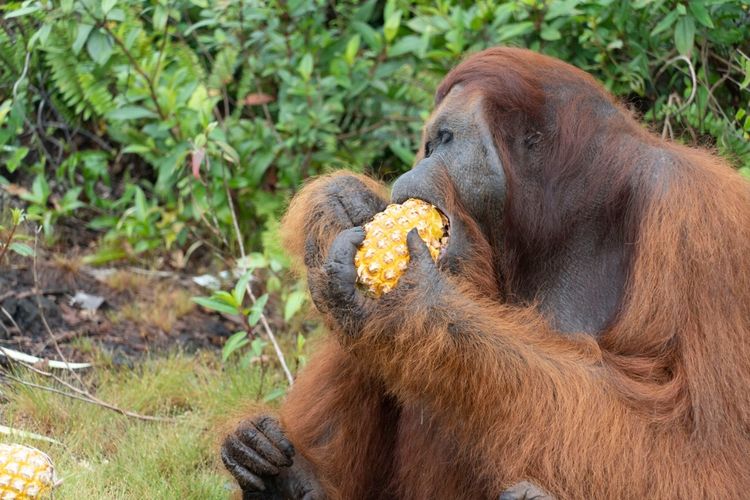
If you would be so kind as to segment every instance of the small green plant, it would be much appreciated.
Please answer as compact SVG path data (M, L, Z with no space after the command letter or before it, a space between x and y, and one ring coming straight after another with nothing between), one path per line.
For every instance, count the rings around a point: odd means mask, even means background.
M10 226L7 228L0 224L0 235L4 235L0 241L0 264L2 264L8 250L22 256L29 257L34 255L34 249L28 245L18 240L25 239L25 236L18 234L17 231L26 218L25 212L21 209L13 208L11 214Z
M55 223L61 217L72 215L74 211L86 205L78 199L83 188L78 187L74 187L67 190L63 196L58 199L52 200L50 198L51 192L48 181L43 174L38 174L34 179L30 190L20 194L20 198L28 203L28 219L40 222L46 236L51 238Z
M283 302L283 317L285 324L289 325L302 309L306 300L306 293L299 289L300 283L290 286L284 287L277 273L283 271L284 267L282 262L259 253L252 253L238 261L237 269L241 270L241 274L231 291L216 290L210 296L192 297L194 302L210 310L243 318L243 329L236 332L228 338L222 350L222 361L226 363L230 358L242 355L240 362L245 366L255 359L263 360L263 350L270 344L254 334L256 328L261 328L274 347L276 356L284 369L290 382L292 378L279 346L264 314L271 293L278 294ZM256 297L252 292L250 286L251 281L257 272L264 272L266 277L265 282L266 292ZM304 336L298 334L295 360L298 366L304 364Z

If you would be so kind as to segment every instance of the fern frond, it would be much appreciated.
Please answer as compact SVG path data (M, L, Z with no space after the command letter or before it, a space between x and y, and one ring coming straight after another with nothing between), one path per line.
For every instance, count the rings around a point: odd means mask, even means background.
M97 77L92 73L88 72L82 73L78 72L78 79L79 85L84 94L84 98L90 109L94 111L96 115L101 116L114 109L114 98L107 88L106 81ZM88 120L88 115L83 117Z

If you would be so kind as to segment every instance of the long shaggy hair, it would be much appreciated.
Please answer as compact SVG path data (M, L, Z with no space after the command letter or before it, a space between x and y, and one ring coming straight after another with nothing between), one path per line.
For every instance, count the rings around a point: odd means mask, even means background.
M523 479L535 482L561 498L744 498L750 490L750 189L730 167L708 152L664 141L650 134L589 75L560 61L521 49L496 48L470 56L447 76L436 93L438 104L457 83L475 89L485 97L486 112L508 180L508 200L504 213L502 246L482 252L470 278L447 278L451 286L438 295L440 307L432 307L416 287L385 306L383 316L373 319L357 339L342 346L334 339L325 340L282 408L282 421L298 451L313 461L332 498L495 498L503 489ZM559 248L581 220L593 218L610 227L625 265L625 285L616 315L599 336L555 332L535 305L512 301L513 290ZM288 249L300 256L311 233L328 242L342 229L325 216L323 194L330 177L311 182L292 203L284 223ZM530 173L517 168L512 145L535 133L543 137L538 150L544 166ZM479 280L481 265L499 269L503 301Z

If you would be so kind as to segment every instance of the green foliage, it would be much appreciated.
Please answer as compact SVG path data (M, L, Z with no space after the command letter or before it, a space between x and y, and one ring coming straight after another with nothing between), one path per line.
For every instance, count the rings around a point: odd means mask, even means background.
M236 332L226 340L222 352L222 360L225 362L236 353L246 351L242 363L249 364L250 360L261 356L268 343L257 337L251 341L254 329L262 319L270 297L269 293L264 293L257 297L249 293L251 281L258 272L265 272L265 284L267 292L276 292L280 294L282 299L284 320L287 324L300 311L306 300L306 292L293 288L281 289L280 280L276 273L283 268L282 263L272 259L267 259L263 254L253 253L238 261L239 277L231 291L215 290L210 296L192 297L193 302L209 310L225 314L244 318L243 323L245 329ZM297 340L297 355L301 357L305 339ZM249 345L250 350L242 349Z
M389 179L409 168L418 145L421 125L431 105L436 82L465 54L498 44L519 45L553 55L595 74L606 86L641 113L654 130L683 141L714 147L745 172L750 172L750 46L750 5L743 1L704 0L685 2L658 0L583 2L578 0L522 1L395 0L326 2L322 0L210 2L206 0L64 0L60 2L10 1L0 6L0 148L1 182L19 182L28 187L29 214L41 220L50 235L57 219L75 212L103 236L101 246L88 260L97 263L199 244L236 254L239 244L279 260L281 252L273 236L288 198L307 177L336 168L364 170ZM284 316L292 316L300 299L293 295Z
M8 222L9 227L6 228L3 224L0 224L0 264L2 264L5 256L8 251L12 252L25 257L29 257L34 255L34 249L20 241L27 238L25 236L17 233L18 229L25 220L27 216L23 210L16 208L10 209L10 219Z

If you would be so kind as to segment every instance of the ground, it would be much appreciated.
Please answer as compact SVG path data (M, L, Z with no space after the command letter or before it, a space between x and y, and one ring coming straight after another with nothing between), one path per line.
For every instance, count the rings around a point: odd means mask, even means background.
M67 361L88 361L94 365L81 373L83 385L103 401L135 413L169 419L155 422L124 416L109 409L30 386L34 384L66 389L53 381L0 358L4 376L0 377L0 423L13 428L51 438L54 442L0 433L0 442L18 442L39 448L51 455L63 484L55 491L55 499L106 498L120 499L145 498L228 498L235 483L224 473L217 454L218 429L240 408L272 397L271 406L279 401L287 385L272 356L241 357L221 362L221 347L228 336L241 328L241 319L208 311L192 303L191 297L210 293L193 283L191 274L173 271L151 271L130 266L108 269L90 268L74 257L39 251L36 267L32 258L15 257L0 267L0 346L51 359L59 359L50 331ZM293 337L286 332L272 302L267 309L272 328L277 329L285 352L295 352ZM95 311L84 309L72 299L80 292L105 299ZM55 371L64 381L80 386L72 373ZM44 327L40 307L50 329ZM291 359L293 371L298 363Z
M12 266L4 266L0 279L0 339L5 346L32 354L52 356L56 354L49 334L40 318L40 306L44 310L47 321L59 344L65 347L65 353L73 358L78 357L75 340L83 338L95 341L120 359L177 347L192 352L200 348L220 347L224 341L239 326L231 320L201 310L191 301L191 297L209 293L191 282L191 276L174 273L154 273L136 268L93 269L83 265L76 260L53 255L47 262L37 264L38 283L41 294L35 294L32 259L14 259ZM73 299L80 292L103 298L104 302L95 312L76 305Z

